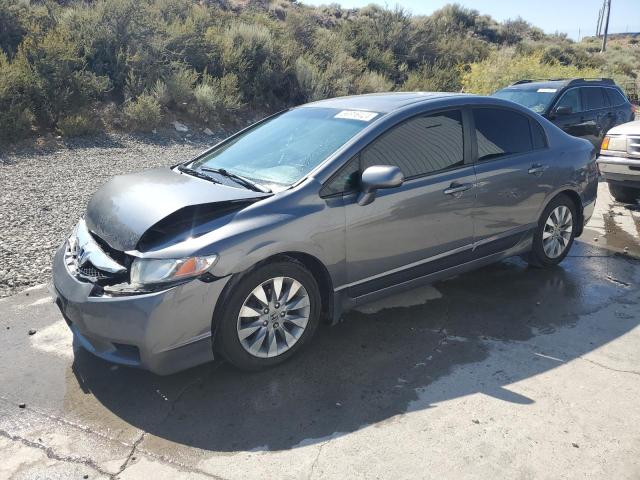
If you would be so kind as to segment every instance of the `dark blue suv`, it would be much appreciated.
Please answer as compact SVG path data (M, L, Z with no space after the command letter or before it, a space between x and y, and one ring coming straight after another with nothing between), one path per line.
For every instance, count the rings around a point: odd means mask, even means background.
M493 96L513 101L535 111L571 135L587 139L598 149L607 131L613 127L634 120L635 108L629 101L621 89L610 79L597 79L575 78L577 79L521 80L494 93Z

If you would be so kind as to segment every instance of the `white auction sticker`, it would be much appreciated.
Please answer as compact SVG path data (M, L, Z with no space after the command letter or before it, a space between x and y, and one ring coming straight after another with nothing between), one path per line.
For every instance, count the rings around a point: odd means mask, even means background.
M542 93L553 93L557 92L557 89L551 88L540 88L536 91Z
M368 122L370 121L378 115L378 113L374 112L361 111L347 110L343 110L334 116L334 118L348 119L353 120L358 120Z

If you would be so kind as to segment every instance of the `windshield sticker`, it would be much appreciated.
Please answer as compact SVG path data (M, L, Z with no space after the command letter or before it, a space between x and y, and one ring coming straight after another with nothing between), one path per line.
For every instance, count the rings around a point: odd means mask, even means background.
M375 112L359 111L347 110L343 110L334 116L334 118L347 119L352 120L356 120L369 122L379 114Z
M537 91L537 92L542 93L553 93L557 92L557 89L551 88L539 88Z

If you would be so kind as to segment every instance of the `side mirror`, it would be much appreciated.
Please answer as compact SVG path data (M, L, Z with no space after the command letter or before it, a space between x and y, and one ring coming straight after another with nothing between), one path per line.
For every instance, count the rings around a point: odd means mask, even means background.
M383 165L377 165L366 168L362 174L360 182L361 192L357 203L362 206L367 205L374 201L377 189L391 188L401 186L404 181L404 176L401 171L397 166Z
M556 108L554 113L561 116L564 115L568 115L573 113L572 108L571 106L565 105L566 106L561 106Z

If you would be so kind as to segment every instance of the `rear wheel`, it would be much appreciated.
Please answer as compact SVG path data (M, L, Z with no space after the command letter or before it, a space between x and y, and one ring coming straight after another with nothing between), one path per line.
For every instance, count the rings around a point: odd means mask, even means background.
M532 249L526 259L530 265L538 267L550 267L558 264L566 257L573 243L577 226L576 204L567 195L561 194L552 200L547 206L540 217L537 228L534 234Z
M218 310L220 315L216 336L216 349L236 367L246 370L259 370L281 363L293 355L306 343L311 339L319 323L321 307L321 299L317 283L311 273L299 262L293 259L287 259L263 265L236 280L230 289L230 293Z
M611 194L614 198L616 200L623 203L635 203L638 198L640 198L640 189L629 187L623 186L616 184L609 183L609 189Z

